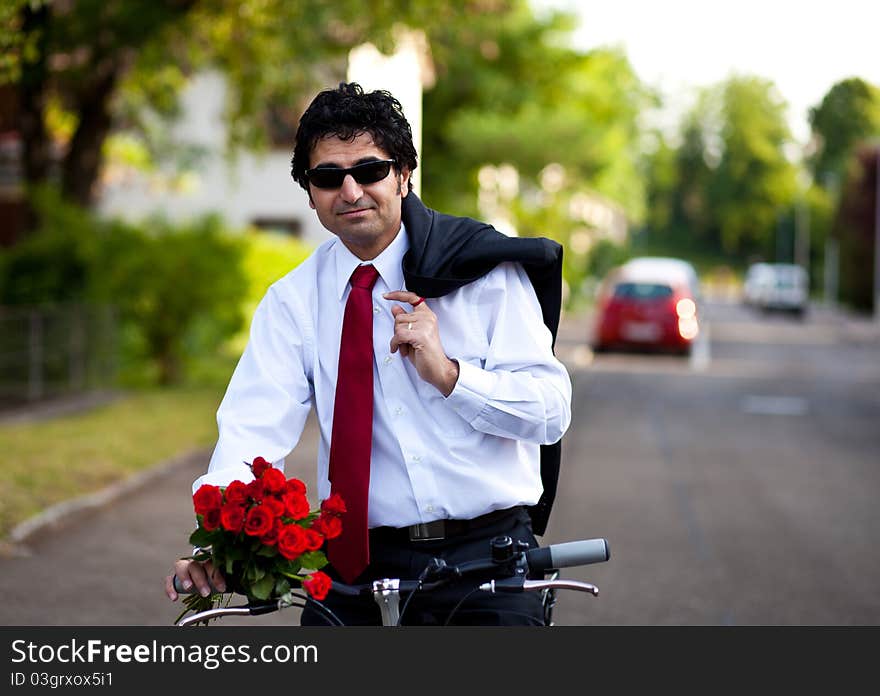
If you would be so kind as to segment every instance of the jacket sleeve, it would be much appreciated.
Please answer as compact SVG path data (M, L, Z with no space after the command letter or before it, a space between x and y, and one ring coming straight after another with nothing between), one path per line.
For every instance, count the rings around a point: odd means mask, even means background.
M551 333L543 321L540 307L532 285L519 263L504 263L478 281L462 289L473 295L467 300L475 315L474 319L485 332L487 347L485 358L479 361L459 360L460 372L458 382L446 402L478 431L537 444L551 444L561 439L571 421L571 380L566 368L553 354Z

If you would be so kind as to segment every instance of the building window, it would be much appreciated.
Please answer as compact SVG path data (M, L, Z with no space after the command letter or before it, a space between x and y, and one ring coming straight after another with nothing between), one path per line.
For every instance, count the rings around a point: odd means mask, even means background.
M281 217L260 217L252 220L251 225L263 231L299 238L302 238L302 225L299 219L295 218Z

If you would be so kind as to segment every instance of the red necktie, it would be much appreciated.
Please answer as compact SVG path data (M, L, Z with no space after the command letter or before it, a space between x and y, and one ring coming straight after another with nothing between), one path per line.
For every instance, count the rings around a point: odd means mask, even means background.
M356 268L350 279L351 289L345 308L340 346L329 464L329 476L332 492L341 495L348 511L342 518L343 526L341 537L328 541L328 559L343 579L350 584L369 564L369 546L367 516L372 436L373 392L373 319L371 291L379 272L371 265L361 265Z

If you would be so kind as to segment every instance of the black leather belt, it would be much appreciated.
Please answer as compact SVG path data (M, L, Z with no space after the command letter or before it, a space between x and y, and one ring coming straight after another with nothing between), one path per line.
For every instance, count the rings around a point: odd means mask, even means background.
M410 542L443 540L463 536L473 531L493 525L508 518L512 518L522 510L521 505L511 508L494 511L470 520L452 519L443 519L430 522L417 524L402 528L388 527L377 527L370 530L371 539L377 540L412 541Z

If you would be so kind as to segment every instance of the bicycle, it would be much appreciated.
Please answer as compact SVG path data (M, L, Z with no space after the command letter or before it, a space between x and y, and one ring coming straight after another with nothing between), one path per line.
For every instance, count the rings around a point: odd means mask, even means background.
M559 569L608 561L611 553L606 539L600 538L559 543L533 549L523 542L516 542L508 536L499 536L491 539L489 557L451 566L437 557L431 561L417 580L402 580L398 578L384 578L365 584L354 585L333 581L329 591L351 596L372 596L380 609L383 626L399 626L409 601L418 592L427 592L459 582L464 582L467 576L477 574L491 576L489 580L483 580L467 593L450 613L449 622L465 598L478 591L494 593L532 591L541 592L544 626L552 626L557 590L575 590L598 596L598 588L590 583L560 577ZM259 616L290 607L305 607L306 596L292 591L276 600L215 608L191 614L175 624L181 627L203 623L226 616ZM311 600L331 625L344 625L332 611L320 602ZM174 578L175 590L182 594L196 591L183 589ZM406 595L402 609L400 605L401 595Z

